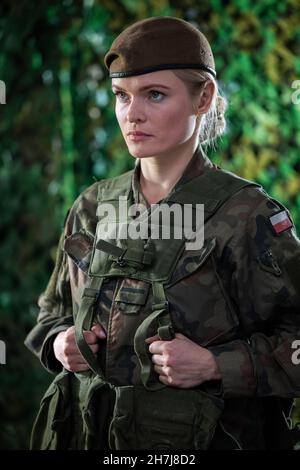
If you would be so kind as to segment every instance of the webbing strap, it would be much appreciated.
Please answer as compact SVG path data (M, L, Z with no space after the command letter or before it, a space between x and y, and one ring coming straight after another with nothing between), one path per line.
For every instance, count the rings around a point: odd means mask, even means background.
M149 383L152 367L152 362L149 356L149 345L145 341L148 336L148 331L149 327L155 319L165 312L165 309L153 311L141 324L136 331L134 338L134 346L135 352L139 360L141 367L141 378L142 382L146 389L151 390L158 390L165 387L165 385L159 382Z
M172 327L172 323L168 308L168 302L165 295L164 286L161 282L152 282L152 286L154 299L154 302L152 306L152 311L163 309L165 312L165 314L161 314L158 318L158 323L159 325L158 330L158 334L161 340L172 340L174 337L174 331Z
M100 250L114 257L119 265L127 265L134 266L142 268L144 265L148 265L152 264L154 252L149 250L151 250L151 246L147 245L145 250L145 241L141 239L135 239L127 238L127 248L121 248L111 243L101 239L97 242L96 249Z
M83 330L90 330L92 326L94 311L93 307L101 289L104 278L92 278L89 287L84 289L79 310L75 322L75 337L78 348L81 354L93 372L105 380L97 359L87 343L83 334Z
M102 239L100 239L97 243L96 248L109 254L118 258L119 257L123 255L126 250L123 249L117 246Z
M206 221L223 204L238 191L244 187L251 186L261 187L259 184L239 177L233 173L223 170L209 170L193 179L181 187L176 188L165 200L166 201L181 203L185 204L198 202L204 204L205 216Z
M135 352L139 360L141 367L141 379L145 388L149 390L158 390L163 388L166 386L160 382L150 382L151 374L153 365L149 351L149 346L145 341L148 336L149 326L155 321L157 321L159 325L158 330L158 334L161 340L172 340L175 336L173 331L171 319L168 308L168 303L166 299L163 284L159 282L153 282L152 285L153 290L154 302L152 307L153 311L141 324L136 331L134 338L134 346Z

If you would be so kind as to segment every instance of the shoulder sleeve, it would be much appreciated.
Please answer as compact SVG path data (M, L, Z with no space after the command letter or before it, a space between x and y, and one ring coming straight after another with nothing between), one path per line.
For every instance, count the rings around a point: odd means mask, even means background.
M98 187L99 183L98 181L81 193L73 205L66 218L63 231L58 245L55 266L46 289L39 297L38 304L40 309L36 324L30 332L25 340L25 345L37 356L48 371L55 373L59 372L62 368L61 364L55 357L53 351L53 342L56 336L60 331L64 331L74 324L73 317L73 310L77 305L80 294L79 282L84 282L84 273L80 273L77 267L64 250L65 240L75 233L79 232L83 229L93 233L96 226L96 212Z
M75 202L71 210L69 210L65 219L64 228L58 244L56 255L55 265L47 286L44 292L40 295L38 300L39 312L36 324L27 336L24 342L28 349L35 354L44 366L49 372L56 373L62 371L62 365L55 357L53 351L53 342L56 336L59 332L64 331L73 325L72 300L69 269L67 256L63 249L65 239L72 229L77 212L77 209L80 197Z
M232 265L231 296L236 307L241 326L241 337L234 341L214 348L214 353L223 377L224 396L246 395L296 397L300 395L300 369L295 348L300 345L300 242L298 238L289 213L285 207L262 193L259 203L247 218L243 230L236 234L228 246Z
M73 324L72 311L72 303L70 289L68 267L66 256L63 251L64 233L61 236L57 250L55 266L45 291L40 296L38 300L39 312L36 324L25 339L25 344L40 360L47 370L54 373L58 372L62 369L62 365L56 359L53 352L52 344L56 336L60 331L64 331Z

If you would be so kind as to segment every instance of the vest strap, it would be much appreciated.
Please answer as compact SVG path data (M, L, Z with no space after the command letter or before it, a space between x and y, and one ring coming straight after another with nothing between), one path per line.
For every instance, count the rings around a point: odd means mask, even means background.
M87 343L83 334L83 330L90 330L92 326L94 313L94 306L99 296L104 278L92 278L89 288L85 288L82 295L80 306L75 322L75 337L76 343L81 354L86 361L91 370L105 381L105 379L96 357Z
M158 318L158 322L159 326L157 331L159 336L161 340L167 341L168 340L172 340L175 336L171 317L169 313L169 305L165 295L164 285L160 282L152 282L152 286L154 299L154 302L152 306L152 311L159 310L164 310L166 314L161 314Z
M172 340L175 336L169 311L168 304L165 294L163 284L159 282L153 282L152 284L154 300L152 307L152 312L142 323L138 328L135 334L134 341L134 346L135 352L139 360L141 367L141 379L145 388L152 391L161 389L166 386L160 382L154 381L156 382L151 381L152 370L152 362L148 344L145 341L148 336L149 327L151 326L154 321L158 322L158 327L157 332L160 339L165 341Z
M101 239L97 242L96 249L97 249L105 252L114 257L118 258L123 256L126 250L123 249L117 246L102 239Z
M149 244L145 245L145 241L141 239L130 239L130 237L127 241L127 248L122 248L113 244L102 239L99 240L96 245L96 249L100 250L106 253L112 257L118 265L122 267L127 265L142 269L144 265L151 265L153 258L154 253Z

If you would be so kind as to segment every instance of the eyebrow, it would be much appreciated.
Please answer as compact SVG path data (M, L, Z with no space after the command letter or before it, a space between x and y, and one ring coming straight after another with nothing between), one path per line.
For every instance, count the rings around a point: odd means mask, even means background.
M170 89L170 87L161 84L157 84L153 83L153 84L148 85L140 88L138 91L144 91L153 88L159 88ZM112 89L113 87L115 88L123 91L127 91L121 87L114 84L112 84Z

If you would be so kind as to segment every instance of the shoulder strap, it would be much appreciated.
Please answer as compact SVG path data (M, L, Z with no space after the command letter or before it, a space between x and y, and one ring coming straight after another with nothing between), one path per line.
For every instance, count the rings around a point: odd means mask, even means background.
M194 203L203 204L205 212L205 221L236 193L243 188L248 186L261 187L258 183L240 177L230 172L221 169L207 168L205 172L188 182L174 189L164 200L166 202L186 204ZM104 202L117 199L121 196L129 196L132 186L132 177L135 170L130 170L122 175L99 182L98 195L98 202Z
M248 186L261 187L258 183L245 179L225 170L208 168L204 174L200 175L184 185L176 189L168 196L166 200L172 202L177 202L183 204L194 203L203 204L205 213L205 222L209 218L228 200L236 193L243 188Z
M94 315L94 306L97 301L99 293L101 289L103 281L103 278L91 278L89 281L89 286L84 289L81 299L80 307L75 322L75 339L79 350L89 366L91 370L105 381L105 379L96 357L93 353L86 341L83 332L91 329Z

